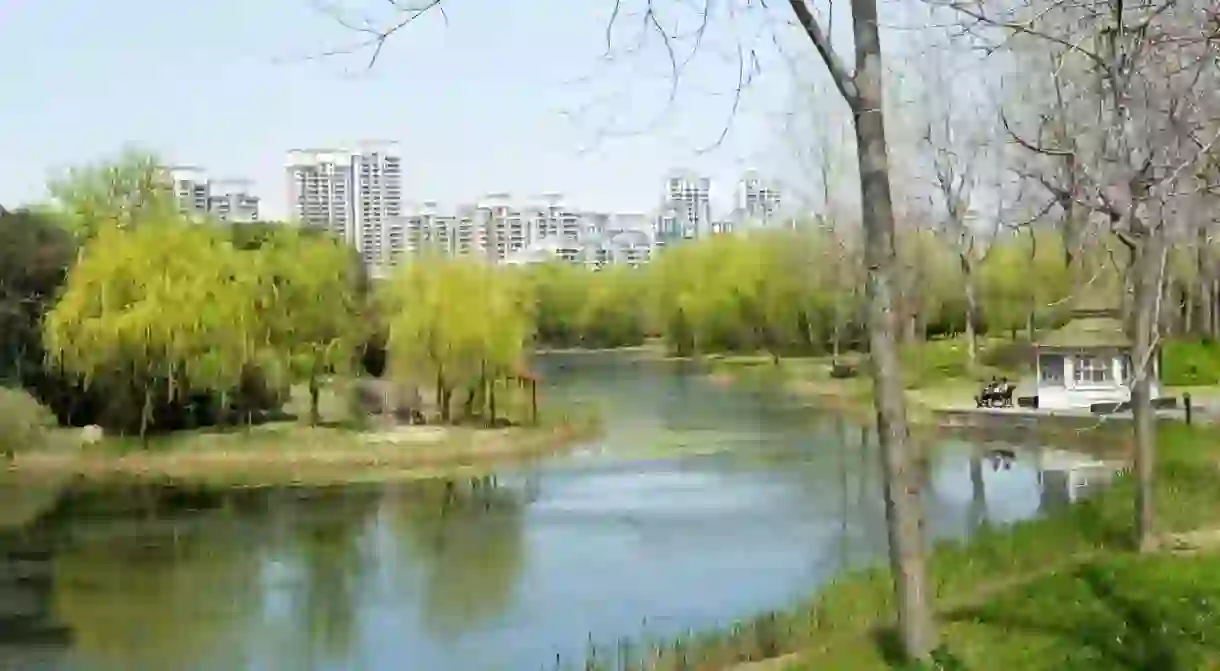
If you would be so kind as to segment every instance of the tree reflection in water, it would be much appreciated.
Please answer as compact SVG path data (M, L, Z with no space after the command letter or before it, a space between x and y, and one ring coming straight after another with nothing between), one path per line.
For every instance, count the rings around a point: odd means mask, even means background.
M968 509L968 532L977 527L987 524L987 508L985 484L983 476L983 457L980 449L976 447L972 450L969 460L969 465L971 488L971 500Z
M378 489L345 488L333 490L321 489L282 493L276 512L282 523L283 545L276 550L297 573L290 596L291 654L304 656L300 668L314 668L351 659L359 629L358 614L365 579L372 571L372 559L365 543L382 494Z
M391 507L395 536L400 540L402 551L421 567L423 575L422 623L433 633L446 638L452 638L495 619L507 610L512 601L525 561L523 522L526 503L523 491L500 485L490 478L465 481L434 481L422 482L396 492Z
M244 634L253 614L258 613L257 567L258 543L234 538L240 533L217 499L193 500L191 506L209 505L214 508L203 513L193 509L189 518L174 515L172 489L142 488L118 492L109 489L105 494L105 508L123 507L123 533L111 533L94 497L74 497L60 506L62 514L90 523L64 529L69 540L58 549L54 558L53 608L57 618L73 630L75 655L90 669L237 668L244 666Z

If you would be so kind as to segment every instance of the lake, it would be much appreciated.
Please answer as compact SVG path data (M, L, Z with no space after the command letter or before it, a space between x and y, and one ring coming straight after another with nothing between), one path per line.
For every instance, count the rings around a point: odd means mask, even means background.
M563 456L501 472L492 481L428 482L318 489L73 488L57 491L12 487L0 490L0 668L84 670L418 669L422 671L501 671L553 669L557 658L576 662L591 642L608 647L621 637L656 636L721 625L804 597L840 571L884 559L885 538L878 458L865 430L845 418L813 409L760 385L726 386L680 363L648 361L625 354L575 354L544 356L545 397L598 406L607 425L604 437ZM1017 460L1007 466L978 459L978 446L946 438L929 449L925 502L931 534L963 536L982 523L1003 524L1064 504L1063 492L1043 491L1033 452L1016 446Z

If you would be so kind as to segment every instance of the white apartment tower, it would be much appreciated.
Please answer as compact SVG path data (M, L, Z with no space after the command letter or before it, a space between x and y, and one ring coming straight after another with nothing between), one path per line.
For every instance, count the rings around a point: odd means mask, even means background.
M222 221L229 222L253 222L259 219L260 209L260 199L252 193L250 180L231 179L212 181L208 201L208 211L210 215Z
M291 150L286 165L290 211L303 224L326 229L358 250L365 264L372 268L387 265L392 261L393 251L403 245L405 232L397 218L402 217L402 164L397 145L391 142L366 142L353 149Z
M195 220L211 219L226 222L250 222L258 220L260 201L252 192L250 181L233 179L225 180L212 180L203 168L191 166L175 166L162 169L177 205L179 212Z
M211 191L211 185L206 173L202 168L193 166L172 166L164 169L172 183L173 194L179 211L189 216L205 216L209 210Z
M666 196L663 210L672 212L676 219L675 225L681 230L673 232L684 238L689 239L705 237L711 232L711 215L710 198L711 182L710 178L696 175L687 171L674 171L668 177L666 183Z
M403 213L402 184L402 164L401 155L396 144L392 142L366 142L350 155L354 190L352 201L354 213L353 219L357 233L355 245L367 266L382 266L391 264L396 230L393 224Z
M737 219L747 221L764 226L770 225L779 214L779 209L782 203L781 193L778 187L762 179L756 172L751 170L742 177L737 186L736 206Z
M323 229L350 243L354 239L355 230L353 224L351 154L340 150L314 149L295 149L288 152L286 170L290 216L305 225Z

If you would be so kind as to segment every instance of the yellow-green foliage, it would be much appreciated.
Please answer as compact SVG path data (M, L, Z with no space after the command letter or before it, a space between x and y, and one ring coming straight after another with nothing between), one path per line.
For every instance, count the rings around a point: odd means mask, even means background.
M655 295L656 319L672 348L681 353L722 350L766 350L774 353L791 348L808 348L831 333L835 311L846 322L854 300L849 287L854 285L848 249L838 245L831 236L812 232L770 231L748 236L718 236L707 241L682 245L663 252L649 270Z
M542 344L561 347L579 347L598 348L636 345L643 342L647 328L648 276L644 271L627 267L611 267L596 271L569 263L557 261L523 269L524 281L531 287L537 340Z
M32 397L24 391L14 389L0 388L0 455L11 455L20 451L41 447L47 442L48 430L55 425L54 417L49 410L41 405Z
M384 286L380 303L389 331L388 347L390 368L396 376L437 381L444 391L477 379L501 377L519 363L526 343L534 328L528 286L519 275L475 260L428 258L408 264Z
M362 321L362 306L357 291L359 270L348 248L341 242L330 237L304 236L296 228L277 228L257 251L242 254L255 257L258 267L260 304L264 306L262 316L270 343L295 379L306 379L330 371L345 372L353 362L352 351L367 335L368 328Z
M964 330L965 304L962 273L956 250L934 230L905 228L900 230L898 248L901 267L898 299L907 313L917 315L921 323Z
M82 377L89 383L106 376L133 383L159 379L190 382L221 389L236 385L243 366L254 358L263 335L253 299L258 280L256 267L240 262L234 249L217 230L172 220L131 229L105 228L85 246L78 264L73 268L60 301L45 319L45 340L51 358L68 372Z
M594 273L589 271L589 279L585 281L589 287L584 300L577 313L577 323L583 336L582 343L593 347L615 347L641 344L644 340L646 313L639 308L648 299L646 277L640 270L627 267L611 267Z
M81 240L88 240L105 228L131 228L147 222L156 222L177 216L177 208L172 189L156 157L129 149L113 159L72 169L60 178L47 185L56 205L54 211L62 220L67 228Z
M1039 231L1034 233L1020 232L1005 236L995 241L987 257L979 268L983 315L989 329L997 332L1017 330L1025 327L1031 307L1042 325L1051 325L1071 308L1067 300L1071 291L1070 277L1064 261L1062 238L1054 231Z
M350 359L360 331L354 287L356 271L349 253L339 244L326 238L303 238L294 231L278 232L259 250L236 250L223 228L191 224L174 214L133 227L101 227L85 246L57 304L44 319L44 339L50 360L69 374L81 377L87 385L101 384L110 400L140 408L140 426L147 426L155 398L179 399L194 391L225 391L237 388L254 368L275 375L281 384L342 367Z

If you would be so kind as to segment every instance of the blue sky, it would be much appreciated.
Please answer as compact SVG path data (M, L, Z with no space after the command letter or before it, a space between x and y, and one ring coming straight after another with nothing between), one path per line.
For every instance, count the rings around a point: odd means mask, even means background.
M597 209L646 210L658 203L664 173L671 167L690 166L717 178L723 196L746 166L778 172L777 139L789 96L788 79L765 33L745 20L733 25L763 52L764 76L754 84L725 144L703 155L694 150L715 140L725 119L737 70L727 46L736 41L723 30L713 32L704 53L683 81L682 94L660 126L638 134L599 140L612 115L628 116L628 126L637 127L665 102L668 82L659 43L607 67L602 61L609 2L545 0L451 0L448 26L438 17L415 24L389 44L374 70L364 71L365 55L303 60L355 38L306 0L211 0L204 2L153 0L0 0L0 59L4 69L0 124L0 203L11 206L43 197L47 176L67 166L95 161L130 145L155 151L168 162L205 166L215 177L251 177L269 215L283 214L283 158L287 148L341 144L365 138L398 139L406 161L405 190L409 200L467 201L492 190L524 195L560 190L573 205ZM385 0L349 0L351 9L388 6ZM622 35L635 31L640 19L630 16Z

